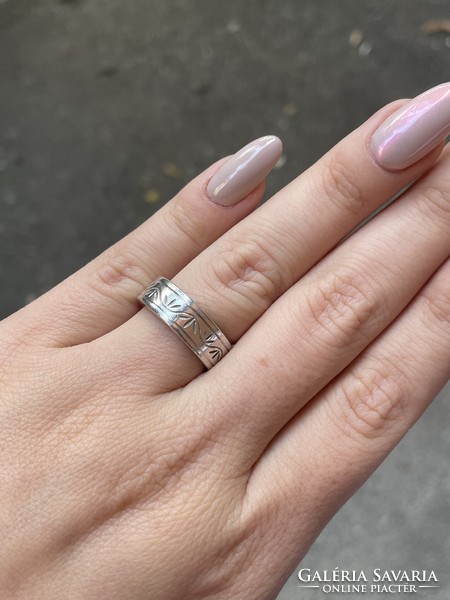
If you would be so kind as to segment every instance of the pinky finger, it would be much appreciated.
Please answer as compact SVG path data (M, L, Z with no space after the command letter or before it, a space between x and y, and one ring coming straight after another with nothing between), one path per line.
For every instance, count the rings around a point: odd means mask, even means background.
M264 180L281 154L281 141L274 136L265 136L249 144L228 160L217 163L189 183L166 205L134 231L105 251L87 265L43 296L8 319L16 338L22 331L28 340L35 338L38 343L60 346L70 346L94 340L119 326L141 309L136 296L157 276L173 277L202 251L256 208L264 193ZM225 178L220 195L208 193L210 184Z
M278 507L289 514L290 507L297 513L288 515L292 523L299 517L298 506L302 506L301 513L314 516L309 520L311 540L317 535L319 529L362 484L392 450L448 381L450 376L450 259L446 260L414 300L384 333L377 338L358 358L317 396L279 433L254 467L249 483L249 500L258 502L252 491L263 505L265 482L272 481Z

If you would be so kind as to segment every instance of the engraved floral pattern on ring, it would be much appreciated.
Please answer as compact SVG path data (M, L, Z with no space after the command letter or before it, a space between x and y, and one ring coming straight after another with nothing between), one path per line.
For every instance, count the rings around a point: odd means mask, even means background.
M215 323L183 292L167 279L160 277L147 288L140 297L141 301L171 327L174 332L178 335L203 362L209 368L217 363L230 349L231 345Z

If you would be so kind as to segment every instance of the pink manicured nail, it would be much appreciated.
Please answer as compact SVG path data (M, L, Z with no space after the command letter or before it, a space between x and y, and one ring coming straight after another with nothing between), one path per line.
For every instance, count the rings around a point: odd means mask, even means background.
M423 157L439 144L443 142L450 133L450 83L444 83L433 88L416 97L394 113L375 131L370 142L371 153L379 165L389 170L400 170L410 166Z
M212 201L223 206L232 206L242 199L260 183L272 169L281 156L282 146L280 139L275 136L264 136L248 144L222 165L211 179L207 187L207 194Z

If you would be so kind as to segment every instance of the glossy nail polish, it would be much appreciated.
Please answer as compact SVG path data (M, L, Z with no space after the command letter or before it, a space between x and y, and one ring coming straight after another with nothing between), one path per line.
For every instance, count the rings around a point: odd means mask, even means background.
M374 158L379 165L389 170L399 170L409 167L427 154L434 148L445 140L450 133L450 83L444 83L425 92L410 101L391 115L386 120L374 133L370 142L370 149Z
M264 136L248 144L228 160L225 164L221 166L211 179L207 187L207 194L212 201L223 206L232 206L241 200L261 182L273 168L281 156L282 146L280 139L275 136Z

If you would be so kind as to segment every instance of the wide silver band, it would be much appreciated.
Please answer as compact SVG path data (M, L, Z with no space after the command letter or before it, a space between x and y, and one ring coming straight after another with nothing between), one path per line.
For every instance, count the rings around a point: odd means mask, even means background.
M163 277L159 277L139 296L139 300L167 324L197 356L208 369L217 364L231 348L231 344L213 320L208 317L196 304L193 300L169 280Z

